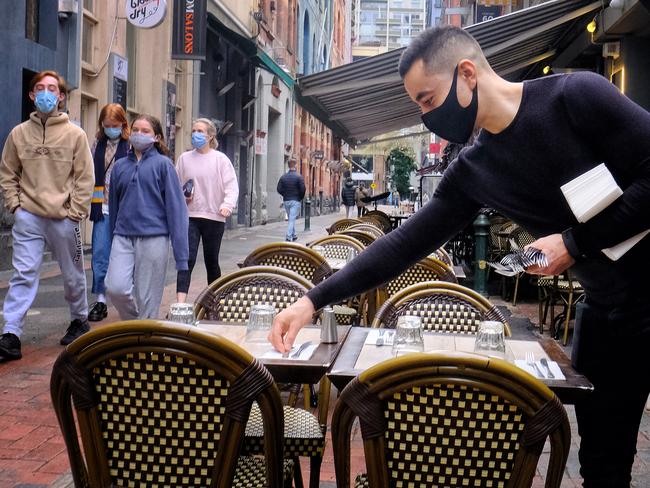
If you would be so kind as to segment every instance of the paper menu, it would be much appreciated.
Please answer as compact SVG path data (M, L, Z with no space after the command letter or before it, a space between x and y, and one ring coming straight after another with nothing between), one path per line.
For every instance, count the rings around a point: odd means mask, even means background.
M606 208L623 194L623 192L604 163L601 164L561 186L561 190L577 220L583 224ZM610 260L616 261L648 234L650 229L602 251Z

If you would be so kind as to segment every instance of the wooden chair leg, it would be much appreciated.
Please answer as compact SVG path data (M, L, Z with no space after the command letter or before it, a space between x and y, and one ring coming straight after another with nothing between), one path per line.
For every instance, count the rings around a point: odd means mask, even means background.
M322 456L311 456L310 459L310 477L309 488L319 488L320 482L320 475L322 460Z
M520 274L517 274L516 277L515 281L515 285L513 297L513 303L512 301L513 306L516 306L517 299L518 289Z
M563 341L563 345L566 346L568 342L568 336L569 324L571 316L571 311L573 303L573 292L570 292L568 298L567 308L565 321L564 328Z
M311 406L311 389L309 384L303 384L303 399L304 409L308 411L310 410Z

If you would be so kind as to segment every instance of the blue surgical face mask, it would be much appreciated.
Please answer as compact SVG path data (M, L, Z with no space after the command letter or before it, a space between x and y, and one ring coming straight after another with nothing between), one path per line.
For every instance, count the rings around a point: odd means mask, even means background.
M207 138L205 134L200 132L193 132L191 136L191 140L192 146L196 149L200 149L200 148L204 147L207 142Z
M116 139L121 136L122 131L122 127L104 127L104 132L106 136L110 139Z
M58 97L54 94L46 90L43 90L36 93L34 102L37 110L42 113L47 114L51 113L57 106L59 101Z
M156 141L154 136L138 133L134 133L130 135L129 141L135 150L140 152L144 152L148 150Z

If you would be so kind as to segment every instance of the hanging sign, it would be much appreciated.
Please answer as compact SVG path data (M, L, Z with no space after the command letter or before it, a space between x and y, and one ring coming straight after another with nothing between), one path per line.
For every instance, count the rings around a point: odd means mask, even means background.
M184 59L205 60L206 52L207 12L207 0L175 0L174 5L172 48L172 59Z
M166 0L126 0L125 5L125 15L128 21L136 27L147 28L152 28L157 26L162 23L166 15L167 8L167 4Z
M255 155L266 155L267 151L267 145L266 132L257 129L255 140Z

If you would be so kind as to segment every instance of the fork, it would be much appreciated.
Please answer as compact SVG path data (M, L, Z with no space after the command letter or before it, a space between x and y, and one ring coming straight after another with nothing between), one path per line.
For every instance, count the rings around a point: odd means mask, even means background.
M376 340L376 346L383 346L385 342L384 337L386 330L380 330L378 336Z
M535 371L539 378L546 379L546 377L541 370L537 365L535 361L533 352L531 351L527 351L526 354L526 362L529 366L534 368Z

